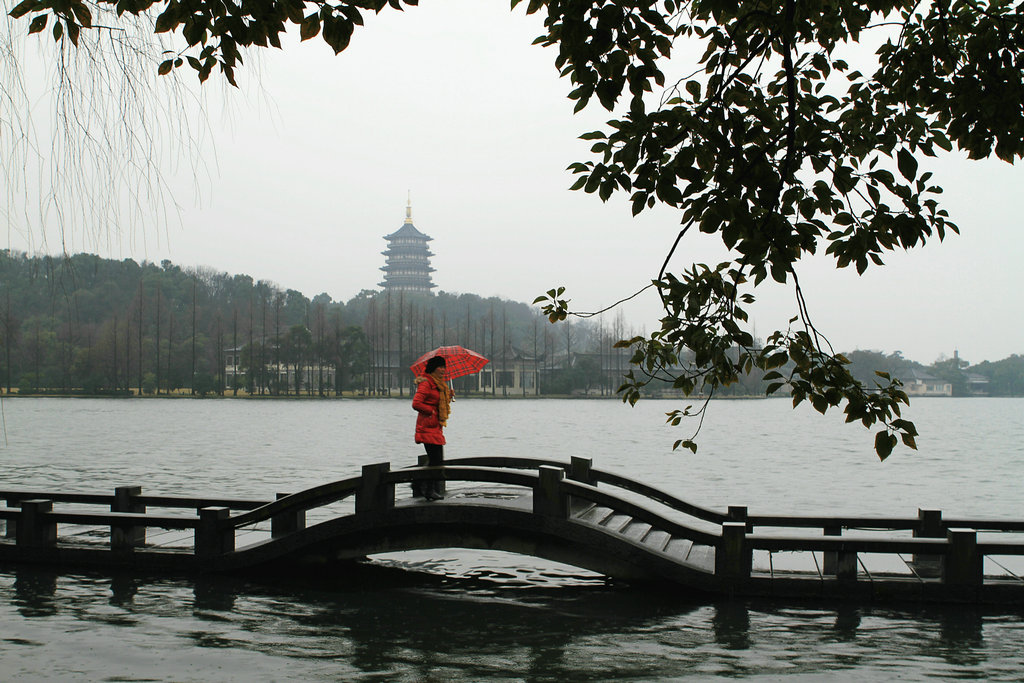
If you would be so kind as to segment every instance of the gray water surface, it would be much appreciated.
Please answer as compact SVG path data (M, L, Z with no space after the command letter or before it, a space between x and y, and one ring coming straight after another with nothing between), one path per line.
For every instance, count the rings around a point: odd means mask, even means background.
M167 681L455 680L459 681L694 680L921 680L930 678L1024 680L1024 613L963 608L702 600L688 595L630 589L580 569L498 552L443 549L385 556L356 576L324 576L315 581L89 575L0 566L0 680ZM918 454L901 449L883 464L872 454L872 433L776 400L715 402L701 432L699 453L671 452L672 441L691 434L664 425L664 414L680 402L643 401L632 409L615 401L463 400L455 402L446 456L517 455L567 460L573 455L592 458L595 466L651 483L704 507L747 505L753 514L800 512L853 512L914 516L918 507L939 507L946 516L1024 517L1024 401L1005 399L918 399L909 414L921 433ZM140 484L147 493L265 497L350 476L369 461L409 465L420 451L412 441L413 414L407 400L349 401L108 400L24 399L2 401L6 443L0 440L0 487L110 491L117 485Z

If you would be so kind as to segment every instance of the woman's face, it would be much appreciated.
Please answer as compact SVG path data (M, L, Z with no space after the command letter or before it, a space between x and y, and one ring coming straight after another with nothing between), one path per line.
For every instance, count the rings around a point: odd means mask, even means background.
M438 381L443 381L445 376L445 366L439 366L430 373L428 373Z

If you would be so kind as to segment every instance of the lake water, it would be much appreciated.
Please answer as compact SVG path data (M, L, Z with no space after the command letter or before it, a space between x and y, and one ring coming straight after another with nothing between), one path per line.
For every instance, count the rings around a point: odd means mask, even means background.
M1024 680L1024 613L966 608L701 600L689 595L624 588L584 571L531 558L479 551L447 549L383 556L358 576L325 576L314 582L87 575L0 566L0 680L167 681L451 680L502 681L789 679L872 680L947 678ZM446 456L513 455L567 460L574 455L592 458L594 466L656 485L692 502L723 510L729 505L747 505L752 514L832 512L915 516L919 507L940 508L945 516L1024 517L1024 401L1011 399L917 399L907 415L920 430L919 453L900 448L883 464L872 452L873 433L781 400L715 401L698 438L698 454L670 449L695 426L666 427L663 413L683 405L674 401L642 401L634 409L613 400L462 400L454 403ZM412 443L413 413L406 400L326 401L7 399L1 402L0 487L108 492L118 485L140 484L148 494L267 497L354 475L362 464L389 460L397 467L413 463L421 449Z

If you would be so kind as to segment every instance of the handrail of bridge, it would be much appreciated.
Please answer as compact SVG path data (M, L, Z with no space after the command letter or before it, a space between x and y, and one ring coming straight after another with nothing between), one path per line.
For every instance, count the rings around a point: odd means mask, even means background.
M285 496L239 515L229 517L224 524L239 528L271 519L277 516L293 515L317 507L340 501L358 492L362 482L362 476L332 482ZM536 484L537 476L521 475L496 468L477 470L473 476L468 475L469 469L455 467L463 460L449 461L443 468L431 467L410 467L399 470L388 470L387 482L392 484L409 483L418 479L438 477L454 480L476 481L490 483L500 483L530 487ZM543 465L546 461L526 459L515 459L523 462L530 460L531 465ZM521 466L514 469L528 469Z
M572 497L609 508L671 534L704 544L713 545L720 539L720 535L700 530L668 518L640 504L610 494L593 485L564 478L560 483L562 493ZM437 470L448 480L511 484L535 489L540 485L540 475L522 474L514 475L506 470L490 467L466 467L446 463L445 467ZM417 468L400 470L389 473L388 480L395 483L410 481L421 476L425 470ZM550 466L564 469L565 463L559 462ZM458 459L460 463L467 459Z
M446 464L443 468L412 468L388 471L387 483L409 483L415 480L419 479L436 477L451 481L473 481L483 483L494 483L531 488L535 486L538 480L538 475L515 472L497 468L483 467L471 467Z
M114 503L115 495L111 494L84 492L54 492L30 490L2 490L0 494L0 499L6 500L8 505L15 505L22 500L35 499L46 499L54 502L99 505L109 505Z
M592 484L566 477L567 469L563 463L538 465L537 474L530 473L512 477L510 472L494 467L467 467L452 463L443 468L412 468L391 472L389 463L380 463L367 480L368 468L364 467L364 493L375 505L394 506L394 483L412 480L431 471L430 476L450 479L512 483L532 487L534 494L534 514L553 515L566 520L571 518L569 501L587 500L671 535L714 547L714 575L724 581L745 580L751 576L753 550L823 552L824 566L820 572L847 580L856 579L858 553L914 554L915 561L936 558L941 564L942 583L952 586L974 586L983 583L983 558L988 555L1024 555L1024 543L1000 541L979 542L976 529L951 527L940 534L922 533L920 538L894 538L890 536L841 536L835 528L824 527L825 536L791 536L750 534L745 520L733 517L721 523L719 532L706 532L669 519L643 505L609 494ZM585 462L575 462L575 475L588 480ZM522 458L512 461L518 469L535 465ZM935 522L936 515L927 514L919 521L923 524ZM483 460L489 464L509 465L508 459ZM924 565L917 564L916 572L925 571ZM823 523L820 517L814 526ZM371 492L375 485L379 493Z
M328 483L287 496L239 515L229 517L222 524L239 528L277 517L292 515L317 507L340 501L354 494L358 495L363 482L363 476ZM397 484L410 482L419 479L444 477L449 480L458 480L497 483L530 487L536 485L537 477L504 470L481 468L442 467L417 467L398 470L387 470L387 476L381 483Z
M268 518L273 522L272 537L302 529L306 510L355 495L356 513L395 507L395 485L420 479L440 479L504 484L532 489L534 513L570 520L570 501L588 501L672 535L715 547L715 575L729 581L751 576L751 554L753 550L825 552L823 573L848 579L856 577L857 553L912 553L917 558L934 557L942 563L942 583L974 586L983 580L982 558L988 555L1024 555L1024 542L977 538L977 529L1021 531L1024 522L993 520L942 520L938 510L920 510L918 519L858 517L746 516L746 508L731 508L728 517L719 514L720 530L710 532L692 528L638 503L601 490L596 484L604 483L638 493L654 492L648 499L682 511L675 497L624 477L590 469L590 461L575 457L570 464L527 458L466 458L449 461L445 467L414 467L391 471L389 462L364 466L359 476L320 485L231 516L230 511L248 502L188 497L141 497L141 487L117 487L115 495L26 491L0 491L20 507L0 508L0 518L14 520L19 544L36 547L55 544L57 522L103 524L111 527L111 549L134 548L144 542L146 527L195 528L195 556L210 558L234 551L236 529ZM141 500L171 501L171 506L192 507L202 503L227 502L237 507L205 505L194 518L145 514ZM754 526L823 528L825 536L783 536L751 533ZM841 529L848 528L913 529L916 539L864 535L841 536ZM53 501L111 505L111 512L80 513L51 510Z
M362 477L353 477L347 479L331 482L295 493L283 496L272 502L263 504L259 507L229 518L231 526L238 528L270 519L285 513L296 513L337 502L355 493L358 490Z
M562 480L563 490L574 498L583 500L612 509L618 513L627 515L634 519L650 525L654 528L705 545L715 545L720 541L721 535L700 530L670 519L640 504L608 494L594 486L570 480Z
M446 461L446 466L453 464L460 464L521 469L537 469L541 466L559 467L566 470L571 477L575 478L574 470L588 484L603 483L638 494L678 511L704 521L719 524L732 519L729 515L690 503L662 490L620 475L590 467L590 460L574 457L570 463L560 461L534 458L495 456L480 456L454 459Z
M79 525L120 526L143 526L149 528L174 529L182 530L189 529L196 529L200 521L198 517L192 517L165 515L154 515L150 513L112 512L81 512L51 511L46 515L50 521L60 523L69 523Z
M750 515L745 520L749 527L808 528L821 528L830 527L865 530L917 530L921 525L921 517L904 517L858 516L849 515L837 516L765 515ZM1024 532L1024 521L981 518L941 518L944 527L971 528L979 530L1007 532Z
M590 484L606 484L634 493L700 520L719 525L727 521L744 521L749 535L756 527L825 529L829 534L838 535L844 529L885 531L910 530L923 537L942 538L948 528L971 528L981 531L1024 532L1024 521L975 518L942 518L939 511L920 511L918 517L764 515L745 515L745 508L731 508L729 515L697 506L656 488L623 476L590 467L590 460L576 457L570 463L549 459L501 456L478 456L448 460L443 469L455 478L456 468L463 465L485 467L494 470L538 470L543 466L562 468L571 479ZM292 515L346 498L357 491L361 477L353 477L287 495L271 502L247 499L141 495L139 487L118 487L129 490L128 504L117 510L118 495L83 492L55 492L31 490L0 490L0 499L6 500L11 507L0 509L0 519L15 520L20 511L16 507L22 500L39 499L76 504L109 505L116 512L133 513L148 507L183 508L225 507L231 510L245 510L243 514L228 517L230 525L236 528L284 515ZM479 469L476 481L532 487L535 482ZM394 483L407 482L431 472L434 468L413 467L392 471L388 476ZM601 504L609 504L612 499L602 499ZM931 520L925 520L926 512L931 512ZM466 481L473 480L467 471Z
M266 505L268 501L261 500L212 497L145 495L131 495L132 504L168 508L182 508L225 507L235 510L250 510ZM12 490L0 490L0 500L5 500L8 505L17 504L22 500L45 499L60 503L91 505L114 505L117 501L117 494L86 492L58 492L10 489ZM117 487L122 488L137 488L135 487Z
M947 552L949 547L948 538L894 538L890 536L784 536L752 534L745 537L751 548L770 551L812 551L829 552L839 549L848 552L883 553L907 553L939 555ZM1009 555L1024 555L1024 542L991 540L977 543L977 548L980 554Z
M421 479L442 478L448 481L466 481L510 485L536 490L541 481L538 474L493 467L468 467L452 464L442 467L413 467L390 471L390 462L364 467L362 476L329 483L287 496L256 509L241 514L220 519L217 524L221 530L236 529L263 521L292 517L311 508L332 503L354 494L358 497L363 490L370 497L376 487L397 485ZM719 535L699 530L669 519L639 504L613 496L589 484L563 479L565 491L577 498L608 507L670 533L696 542L712 545L719 539ZM394 500L393 492L388 495L392 505ZM373 477L373 482L367 482L367 476Z
M563 468L571 478L579 480L574 472L583 473L580 478L587 483L605 483L643 496L674 510L717 525L730 521L744 521L750 533L757 527L828 529L831 533L843 529L875 531L890 531L909 530L926 537L943 537L948 528L971 528L981 531L1024 532L1024 520L1010 520L979 518L943 518L939 510L919 510L918 517L855 515L805 516L799 515L748 515L745 507L735 506L726 514L690 503L662 490L617 474L590 467L590 460L573 456L571 463L548 459L500 456L478 456L447 460L446 464L459 464L520 469L538 469L542 465Z

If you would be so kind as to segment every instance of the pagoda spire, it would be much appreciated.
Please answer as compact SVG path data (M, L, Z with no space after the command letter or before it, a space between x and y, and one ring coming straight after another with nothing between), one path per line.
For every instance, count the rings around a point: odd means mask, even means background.
M410 191L407 198L406 218L405 219L404 224L412 225L411 202L411 191Z

